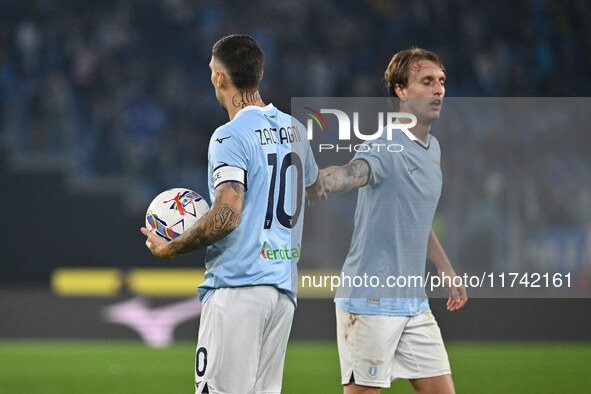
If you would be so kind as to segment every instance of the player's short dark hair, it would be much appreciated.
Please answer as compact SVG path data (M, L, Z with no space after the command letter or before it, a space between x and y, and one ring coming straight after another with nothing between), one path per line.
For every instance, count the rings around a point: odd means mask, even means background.
M433 52L420 48L414 47L397 53L393 56L385 72L385 76L384 76L389 95L392 97L398 97L395 90L396 85L399 85L403 88L407 87L410 71L412 64L418 61L425 60L431 61L441 68L447 79L447 73L441 59Z
M227 71L234 86L239 90L257 90L262 79L264 66L264 54L257 41L253 38L249 36L236 34L223 37L215 43L212 50L212 54L215 59L220 62Z

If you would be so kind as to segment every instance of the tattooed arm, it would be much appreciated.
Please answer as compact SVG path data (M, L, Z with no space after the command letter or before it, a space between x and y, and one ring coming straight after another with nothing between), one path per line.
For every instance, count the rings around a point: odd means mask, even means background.
M322 176L324 181L325 191L335 193L344 192L364 186L369 181L370 169L369 165L365 160L359 159L343 166L333 166L320 170Z
M155 256L166 259L170 259L180 254L185 254L212 244L225 237L233 231L240 223L245 191L242 184L235 182L227 182L218 186L215 190L215 202L209 211L196 223L185 232L170 242L165 241L154 234L146 228L141 229L142 233L147 236L146 245Z

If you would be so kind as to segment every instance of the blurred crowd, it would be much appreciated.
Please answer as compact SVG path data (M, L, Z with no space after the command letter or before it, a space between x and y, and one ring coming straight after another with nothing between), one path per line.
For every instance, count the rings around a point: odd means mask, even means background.
M516 262L524 263L523 269L553 265L555 269L586 268L591 276L591 189L591 135L585 131L591 122L591 98L505 97L501 98L447 98L441 120L434 127L442 146L442 167L446 181L440 211L453 226L454 231L446 232L446 239L457 248L454 254L461 257L466 267L485 268L510 268Z
M591 3L585 0L526 0L522 1L416 0L315 1L311 0L194 1L186 0L5 0L0 2L0 112L3 134L20 153L67 157L77 173L90 177L124 176L132 185L142 204L167 186L192 185L199 190L206 190L207 143L214 129L227 121L227 115L220 109L211 86L208 65L213 43L225 34L244 33L254 36L265 50L266 68L261 92L263 99L289 112L291 96L384 96L383 72L393 52L418 45L438 53L446 65L449 77L447 95L458 97L486 96L497 97L584 96L591 90L591 23ZM439 135L449 165L446 171L461 172L456 189L451 185L444 189L445 216L455 212L445 199L447 193L461 194L472 203L475 223L500 217L486 199L504 190L518 190L523 199L509 203L498 198L496 203L509 206L534 227L586 224L591 219L589 187L579 188L582 179L589 183L589 135L578 130L543 129L541 136L515 129L487 123L489 128L469 125L458 134ZM504 143L515 137L534 153L506 150ZM526 176L513 169L533 161L540 170ZM565 149L560 141L578 141Z

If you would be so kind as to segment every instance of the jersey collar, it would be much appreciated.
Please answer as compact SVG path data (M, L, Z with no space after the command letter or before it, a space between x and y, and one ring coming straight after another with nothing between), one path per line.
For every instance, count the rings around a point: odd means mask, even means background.
M239 111L236 113L235 117L236 117L242 113L242 112L254 110L258 110L265 111L265 112L271 110L275 108L273 104L271 103L270 103L264 107L250 105L243 108Z
M429 142L426 144L421 140L416 137L413 133L403 128L400 130L411 140L415 142L420 146L425 149L429 149L430 144Z

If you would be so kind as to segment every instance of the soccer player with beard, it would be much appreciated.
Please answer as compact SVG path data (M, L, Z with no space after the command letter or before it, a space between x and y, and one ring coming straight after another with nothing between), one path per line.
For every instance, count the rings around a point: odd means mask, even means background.
M432 124L439 118L445 91L446 71L439 57L432 52L415 48L394 54L384 75L390 96L396 99L399 111L416 116L417 124L408 130L395 130L391 142L381 138L366 143L367 149L360 150L348 165L329 167L320 171L325 183L326 192L339 193L359 188L352 244L341 273L349 277L377 276L384 280L389 276L398 277L425 276L425 264L427 256L435 265L440 275L453 278L455 273L450 262L431 227L441 191L440 147L436 138L430 134ZM431 312L424 287L406 290L339 289L335 298L337 323L337 336L344 393L379 393L381 387L390 387L390 382L401 378L409 379L416 392L444 394L454 392L450 366L439 328ZM467 300L464 286L456 287L452 284L449 288L448 311L454 311L463 307ZM394 142L404 148L394 153L378 147ZM311 200L319 199L323 194L310 195Z
M195 225L168 244L143 227L142 232L147 236L146 245L157 257L168 258L207 246L205 282L197 288L203 305L196 356L195 379L196 393L280 393L285 354L297 297L297 264L301 249L305 191L317 194L323 192L323 185L303 126L271 104L264 105L258 89L263 75L264 55L257 42L248 35L225 36L214 45L210 64L211 80L221 107L228 112L230 121L216 130L210 139L208 155L208 173L211 208Z

